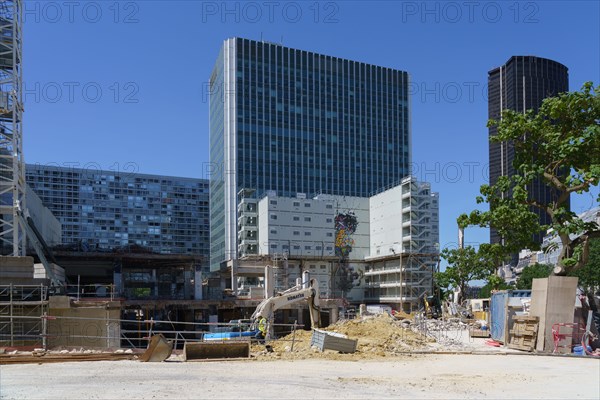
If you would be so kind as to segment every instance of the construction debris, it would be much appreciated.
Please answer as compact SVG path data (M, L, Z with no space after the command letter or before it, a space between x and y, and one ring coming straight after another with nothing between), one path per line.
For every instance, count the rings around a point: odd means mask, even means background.
M72 354L41 352L36 353L28 352L11 353L0 355L0 365L11 364L20 364L35 363L39 364L44 363L58 363L69 362L92 361L109 361L132 360L138 357L133 354L96 353L82 353Z
M207 342L186 342L183 351L183 360L186 361L196 360L215 359L238 358L248 358L250 355L250 341L236 340L234 341L229 341L219 342L215 341Z
M397 320L388 314L381 314L377 316L368 316L351 320L342 320L321 330L345 335L349 338L357 340L356 352L349 354L334 352L322 352L316 347L311 346L312 332L300 330L288 335L270 343L273 349L272 353L265 351L263 346L255 345L251 351L260 359L264 358L289 359L323 358L332 359L364 359L377 358L395 355L418 349L424 350L429 342L434 341L419 333L407 328L412 324Z
M317 347L320 351L329 350L339 351L341 353L355 353L357 345L357 340L350 339L345 335L338 333L314 329L313 332L310 345Z
M164 361L169 358L172 352L173 348L173 342L168 340L161 334L156 334L158 335L153 335L151 339L147 349L140 357L140 361L145 362L160 362Z

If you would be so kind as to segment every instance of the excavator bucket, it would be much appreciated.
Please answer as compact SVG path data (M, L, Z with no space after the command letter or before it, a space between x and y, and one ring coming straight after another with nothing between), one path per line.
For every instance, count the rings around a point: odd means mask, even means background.
M234 340L219 342L215 341L203 342L186 342L183 351L183 356L185 361L208 359L237 358L248 358L250 355L250 341Z
M152 337L149 344L147 349L140 358L140 361L145 362L161 362L167 359L171 354L173 349L173 345L172 341L168 341L162 334L157 334Z

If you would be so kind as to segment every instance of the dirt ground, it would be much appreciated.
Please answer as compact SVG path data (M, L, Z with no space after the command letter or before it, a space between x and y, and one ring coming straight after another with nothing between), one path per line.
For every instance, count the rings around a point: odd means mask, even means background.
M598 399L600 392L600 361L584 358L513 355L437 355L398 356L388 359L349 361L316 359L261 361L255 359L232 361L141 363L137 361L111 361L4 365L0 366L0 399L130 399L175 398L179 399L204 398L275 399L298 398L324 399L335 398L353 399L376 398L453 398L555 399Z
M264 345L252 345L250 358L246 360L183 362L182 354L174 354L164 363L144 363L137 361L105 361L46 364L9 364L0 366L0 399L70 399L235 398L247 399L328 398L360 399L367 398L461 398L600 399L600 360L581 357L553 357L538 355L525 355L519 351L488 346L485 339L470 337L469 330L458 324L437 323L425 331L385 314L338 322L324 329L357 339L357 351L349 355L327 350L323 352L310 347L311 331L300 331L268 343L273 351L267 351ZM429 354L432 352L457 352L462 354Z

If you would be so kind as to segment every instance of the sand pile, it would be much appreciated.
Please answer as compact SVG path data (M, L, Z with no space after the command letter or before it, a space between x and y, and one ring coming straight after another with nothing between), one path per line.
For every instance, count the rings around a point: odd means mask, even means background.
M358 339L357 351L352 354L340 354L336 352L327 350L323 352L315 348L310 348L311 331L296 330L295 337L293 333L269 343L273 349L272 353L264 352L264 346L259 345L253 346L253 353L259 358L300 359L307 358L320 358L349 360L356 359L375 358L391 356L407 351L423 349L430 339L403 327L398 321L387 314L376 316L370 316L349 320L342 320L322 330L348 335L348 339Z

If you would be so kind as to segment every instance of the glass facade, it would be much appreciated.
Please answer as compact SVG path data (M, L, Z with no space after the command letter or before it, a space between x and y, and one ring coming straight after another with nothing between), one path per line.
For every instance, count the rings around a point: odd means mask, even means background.
M553 60L532 56L513 56L502 66L488 72L488 113L489 119L500 119L502 110L508 109L521 112L531 109L537 111L545 98L550 97L569 90L568 79L568 68ZM490 184L494 185L500 176L511 176L515 174L515 170L513 166L514 154L514 145L509 142L489 144ZM528 188L530 198L546 204L555 200L561 194L547 185L541 180L535 180ZM548 224L552 221L545 211L532 207L532 211L538 214L542 225ZM490 243L500 243L501 239L496 230L492 228L490 232ZM497 135L497 127L493 126L489 128L489 137ZM535 235L535 240L541 244L544 232Z
M258 196L272 189L280 196L292 196L298 193L314 194L325 193L334 195L367 197L377 190L397 183L409 173L410 155L410 114L409 77L406 72L285 47L275 44L238 38L225 40L211 78L210 105L211 163L215 171L211 176L211 204L214 210L211 216L211 267L216 268L222 259L236 258L236 193L243 188L255 189Z
M199 255L209 258L209 187L207 180L99 170L37 165L29 164L26 168L26 181L62 224L62 243L66 245L78 243L86 249L104 251L124 246L139 245L158 253Z

